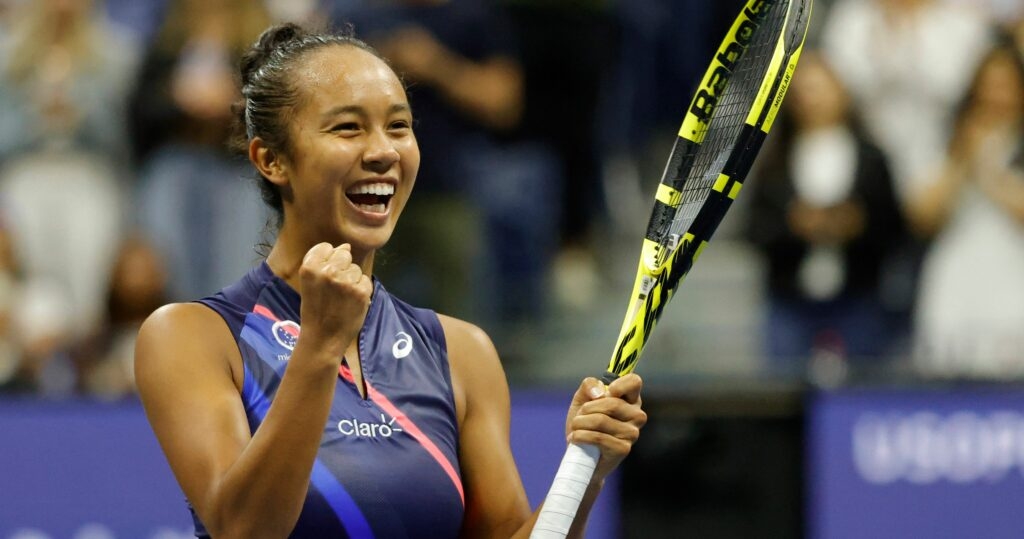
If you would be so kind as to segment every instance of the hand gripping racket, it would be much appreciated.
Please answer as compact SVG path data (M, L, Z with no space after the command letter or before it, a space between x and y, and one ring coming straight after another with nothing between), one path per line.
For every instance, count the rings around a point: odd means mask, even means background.
M813 0L749 0L734 22L706 72L686 114L656 194L656 198L643 243L637 275L627 312L606 373L601 378L606 384L633 371L653 329L674 292L694 264L742 187L744 180L775 119L796 67L805 40ZM600 456L597 446L569 444L531 535L531 539L564 538L569 530Z

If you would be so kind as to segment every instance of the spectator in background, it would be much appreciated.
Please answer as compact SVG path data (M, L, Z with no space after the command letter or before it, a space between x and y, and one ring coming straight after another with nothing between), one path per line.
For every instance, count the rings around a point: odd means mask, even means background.
M807 50L801 60L799 77L795 77L772 141L759 166L756 180L750 182L749 236L768 260L768 310L766 330L768 352L775 361L802 360L820 348L852 358L875 358L886 353L890 339L879 295L881 265L903 227L886 158L869 140L854 117L848 93L827 62L819 55ZM776 363L776 367L796 364Z
M29 393L51 396L69 395L74 389L74 374L68 351L73 345L69 300L63 289L44 276L34 276L26 272L18 259L14 236L4 222L0 227L0 392Z
M166 15L146 55L130 106L135 158L140 167L137 220L169 265L171 300L206 295L220 288L251 267L257 257L254 248L268 216L256 191L245 178L245 164L229 156L226 143L231 121L231 105L238 97L233 73L239 57L270 21L260 2L248 0L176 0L169 3Z
M989 39L989 20L981 8L954 4L946 0L839 0L828 14L821 34L825 52L851 94L869 137L880 146L892 166L897 197L904 212L915 182L923 177L933 164L941 160L948 135L948 126L958 100L969 82L970 74L986 47ZM907 233L886 265L882 284L883 296L893 326L899 328L900 349L909 349L910 334L925 240Z
M935 237L924 262L916 324L919 365L928 373L942 375L992 377L1024 375L1024 195L1024 67L1019 51L1008 38L985 57L957 114L947 156L928 184L921 187L909 206L913 224L920 234Z
M968 84L971 73L989 41L989 22L981 11L939 0L839 0L829 13L822 36L825 51L840 77L848 88L864 121L867 132L886 153L892 164L901 202L905 201L914 181L943 155L949 121L959 98Z
M109 27L91 1L80 0L44 0L19 4L10 15L11 35L6 37L0 60L0 204L23 271L37 284L46 281L46 289L54 292L68 331L74 339L93 331L100 317L102 292L119 239L123 202L122 168L126 145L122 108L134 68L133 49Z
M167 303L166 292L167 274L162 260L154 248L141 238L130 238L123 243L118 254L107 293L106 314L103 327L77 351L76 359L80 389L83 393L105 399L117 399L135 393L133 366L135 340L141 323L159 307Z
M558 164L543 146L515 135L524 107L524 74L518 55L514 31L504 13L490 2L477 0L423 1L405 0L387 3L369 3L335 13L336 19L353 22L356 32L376 46L409 85L410 101L417 115L416 135L424 156L418 177L417 200L402 217L407 225L396 232L379 271L396 291L417 304L491 323L527 323L543 304L544 273L556 244L560 175Z

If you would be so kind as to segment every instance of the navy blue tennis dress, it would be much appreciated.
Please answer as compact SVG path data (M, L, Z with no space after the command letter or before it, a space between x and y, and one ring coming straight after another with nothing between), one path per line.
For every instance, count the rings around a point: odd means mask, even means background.
M324 429L302 512L291 537L342 538L442 538L458 536L464 513L464 494L459 472L457 423L444 335L435 312L411 307L390 294L375 280L372 300L357 344L368 397L362 398L345 363L341 366L329 419ZM300 295L271 271L265 261L236 283L200 301L223 316L237 341L244 367L244 382L241 395L251 430L254 434L265 416L277 390L300 331ZM197 537L208 534L193 511Z

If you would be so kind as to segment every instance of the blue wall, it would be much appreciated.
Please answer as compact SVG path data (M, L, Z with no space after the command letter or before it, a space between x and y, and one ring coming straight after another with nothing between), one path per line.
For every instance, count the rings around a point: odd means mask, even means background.
M1024 538L1024 392L992 389L961 389L957 390L889 390L849 391L819 394L809 401L808 446L808 529L811 539L942 537Z

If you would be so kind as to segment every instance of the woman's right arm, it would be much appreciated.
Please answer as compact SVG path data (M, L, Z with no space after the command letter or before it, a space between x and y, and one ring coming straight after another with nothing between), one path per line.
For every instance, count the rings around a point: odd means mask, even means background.
M151 424L179 484L211 535L218 538L285 537L294 529L305 499L311 472L329 412L341 356L362 325L372 288L368 278L330 268L340 262L322 247L311 263L302 265L303 287L327 300L305 302L302 307L304 327L268 413L254 435L250 434L240 395L242 364L238 349L225 323L215 312L200 304L175 304L158 310L142 325L136 347L135 371L138 389ZM321 309L342 315L346 322L327 334L318 329Z

